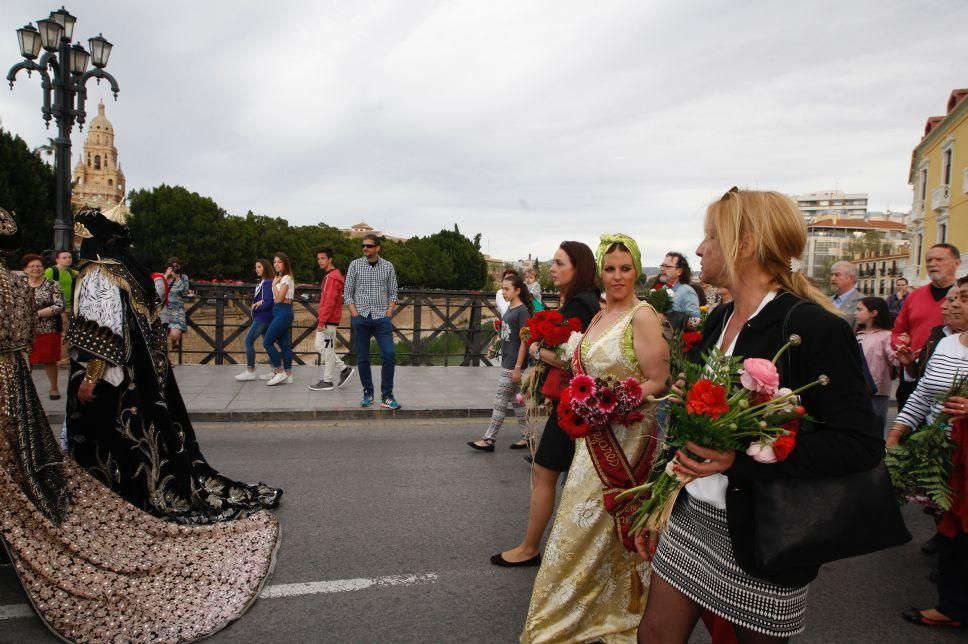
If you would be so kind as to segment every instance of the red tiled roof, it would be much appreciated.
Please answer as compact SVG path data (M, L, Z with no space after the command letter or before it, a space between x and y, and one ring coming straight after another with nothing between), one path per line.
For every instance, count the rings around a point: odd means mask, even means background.
M950 113L968 94L968 88L963 88L959 89L956 89L952 91L947 104L947 112Z
M886 221L867 221L857 218L852 218L842 217L835 223L833 219L827 219L817 220L813 223L808 225L808 229L813 228L844 228L867 229L876 229L905 230L907 226L903 223Z
M924 130L924 138L946 117L942 116L932 116L927 119Z

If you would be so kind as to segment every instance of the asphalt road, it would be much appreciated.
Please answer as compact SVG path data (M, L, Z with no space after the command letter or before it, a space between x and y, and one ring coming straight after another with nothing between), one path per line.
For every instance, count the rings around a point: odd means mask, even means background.
M283 486L287 492L278 515L283 523L283 541L270 591L280 596L260 599L243 618L209 641L229 643L302 642L515 642L527 611L535 569L505 570L489 565L489 556L516 543L525 527L529 492L528 469L519 452L506 448L515 439L512 426L506 427L495 454L475 453L463 444L479 435L485 420L414 421L395 419L384 423L346 422L231 426L215 424L199 427L200 442L211 464L231 476ZM963 643L964 632L939 632L903 623L898 613L909 605L930 606L936 601L934 587L926 578L934 562L917 548L931 534L931 522L915 507L904 511L916 541L898 549L828 565L810 589L807 631L797 642L905 643ZM2 617L26 601L11 568L0 568L0 641L21 644L55 641L35 616ZM709 642L700 625L691 642Z

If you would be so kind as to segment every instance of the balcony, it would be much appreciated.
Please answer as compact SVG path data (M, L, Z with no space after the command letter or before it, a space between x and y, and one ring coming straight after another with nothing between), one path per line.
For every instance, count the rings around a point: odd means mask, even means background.
M925 200L921 199L915 199L912 210L911 215L910 221L913 222L924 219L924 214Z
M950 185L944 185L932 190L931 195L931 208L934 210L940 210L948 208L950 201Z

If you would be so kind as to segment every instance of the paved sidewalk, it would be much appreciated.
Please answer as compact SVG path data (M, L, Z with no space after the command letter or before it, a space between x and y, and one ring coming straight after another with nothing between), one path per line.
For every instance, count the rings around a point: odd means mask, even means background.
M359 405L362 394L358 373L354 374L342 388L331 391L310 391L307 386L319 379L318 367L307 365L293 367L294 384L269 387L262 381L237 382L233 377L243 369L235 365L183 365L174 367L176 380L192 418L196 422L227 422L365 418L395 416L416 418L489 416L500 370L486 367L396 367L394 395L403 408L395 412L381 409L377 400L373 408L363 410ZM32 376L51 423L62 423L66 402L67 370L60 370L61 401L49 401L47 380L43 370L35 369ZM374 384L379 394L379 367L373 367ZM262 373L265 369L261 364L256 373Z

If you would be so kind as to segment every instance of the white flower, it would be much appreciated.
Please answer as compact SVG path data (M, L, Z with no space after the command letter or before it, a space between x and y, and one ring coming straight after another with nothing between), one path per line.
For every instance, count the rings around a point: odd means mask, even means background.
M582 332L572 331L572 332L567 341L558 347L557 352L560 359L564 362L569 363L574 355L580 343L583 336Z

